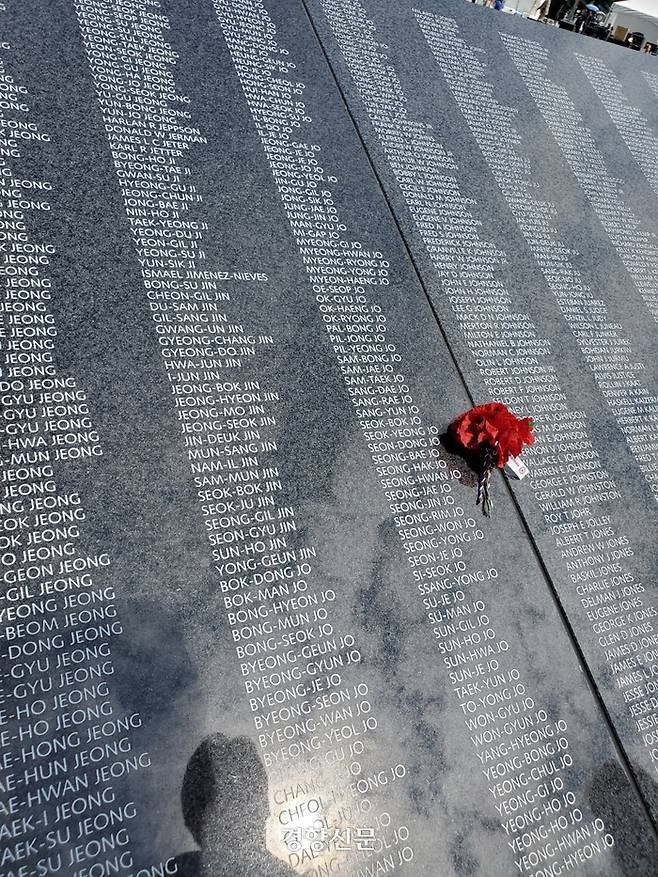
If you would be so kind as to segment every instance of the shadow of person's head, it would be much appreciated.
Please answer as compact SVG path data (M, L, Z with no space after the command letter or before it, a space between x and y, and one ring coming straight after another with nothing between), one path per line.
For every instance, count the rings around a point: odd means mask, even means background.
M186 768L181 791L181 802L184 821L200 849L177 857L178 873L183 877L295 877L294 871L268 852L266 845L266 827L269 815L269 794L267 774L254 743L247 737L228 738L218 732L205 739L193 753Z
M181 794L183 817L186 825L201 848L213 845L213 837L252 847L256 845L264 847L266 823L269 815L267 774L252 741L245 737L229 738L217 732L203 740L190 759L185 772Z

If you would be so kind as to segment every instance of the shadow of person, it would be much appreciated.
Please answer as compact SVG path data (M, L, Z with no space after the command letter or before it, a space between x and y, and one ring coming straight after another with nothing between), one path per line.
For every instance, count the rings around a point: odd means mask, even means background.
M621 766L616 762L609 761L596 770L588 789L588 795L593 815L602 819L615 840L613 853L620 866L619 874L641 877L654 877L658 872L658 848L653 831L647 826L647 817L636 792ZM636 777L648 805L654 813L658 813L658 786L643 769L635 768Z
M269 814L267 774L252 741L245 737L229 738L217 732L205 739L192 755L186 769L181 792L183 818L200 849L177 857L176 861L179 877L296 877L295 871L269 853L266 847L266 824Z
M477 457L471 454L458 444L450 432L446 431L435 440L435 446L440 449L441 456L448 464L451 470L457 470L460 474L460 485L470 488L476 485L478 480L477 471L479 467L479 462Z

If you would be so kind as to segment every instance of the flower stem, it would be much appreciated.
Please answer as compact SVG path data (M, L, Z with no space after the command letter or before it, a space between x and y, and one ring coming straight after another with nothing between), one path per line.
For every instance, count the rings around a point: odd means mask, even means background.
M489 483L490 474L491 470L488 471L485 477L485 481L483 491L483 502L482 504L484 517L490 517L493 506L493 501L490 496Z
M483 468L479 473L478 478L478 485L477 490L476 505L480 505L483 499L484 494L485 472Z
M483 516L490 517L493 506L493 502L490 495L490 481L491 473L494 467L495 455L495 448L487 447L484 456L482 468L478 477L478 487L476 503L478 505L482 504Z

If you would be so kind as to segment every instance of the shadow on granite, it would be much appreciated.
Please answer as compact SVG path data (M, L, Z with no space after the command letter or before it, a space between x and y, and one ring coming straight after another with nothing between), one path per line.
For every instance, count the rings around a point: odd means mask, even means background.
M183 854L176 859L178 877L295 877L295 872L270 854L266 847L266 823L269 815L267 774L252 741L245 737L229 738L217 732L206 738L193 753L187 766L181 792L181 800L184 821L201 850Z
M641 829L647 822L638 797L622 768L615 762L605 762L595 773L588 790L590 805L594 816L602 819L615 839L613 853L619 863L621 874L648 875L658 874L655 837ZM658 806L658 785L646 772L635 767L636 776L649 805L652 809Z

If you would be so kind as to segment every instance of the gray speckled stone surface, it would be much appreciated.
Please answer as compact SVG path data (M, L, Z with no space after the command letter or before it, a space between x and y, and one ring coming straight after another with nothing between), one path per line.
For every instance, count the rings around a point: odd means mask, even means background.
M656 359L655 293L658 276L655 181L649 161L657 146L654 59L511 16L447 2L376 4L313 0L308 5L435 308L472 393L479 401L497 395L535 415L540 442L529 456L534 483L514 485L515 494L649 804L655 812L655 702L653 682L656 551L655 473ZM638 583L643 625L633 626L610 579ZM599 541L588 525L579 525L582 507L588 507L622 551ZM384 107L366 86L384 73L390 102ZM465 254L484 281L479 289L459 270ZM593 487L587 500L586 474L576 475L579 459L588 459ZM461 251L455 246L456 229L466 229L467 247ZM563 432L567 423L579 424L571 437ZM423 159L405 176L414 154Z
M600 660L526 481L513 491L502 477L495 477L495 517L484 522L474 506L474 475L440 440L449 422L485 392L392 185L389 194L430 296L426 294L304 8L298 2L102 0L6 1L2 10L2 105L3 385L2 701L0 705L1 877L156 877L160 875L360 875L653 874L656 867L654 770ZM568 367L577 355L550 303L528 293L537 273L503 210L487 169L445 93L439 125L434 117L441 80L406 3L379 9L408 68L404 87L464 163L463 189L505 227L506 275L558 351L560 384L589 419L602 407L594 385ZM633 572L640 577L652 559L639 538L652 522L651 492L626 458L624 439L602 412L610 442L593 441L622 495L599 510L633 534ZM645 361L651 348L639 293L632 328ZM625 314L622 269L616 264L611 298ZM349 105L367 142L372 134L355 97ZM310 6L321 34L327 29L319 2Z

